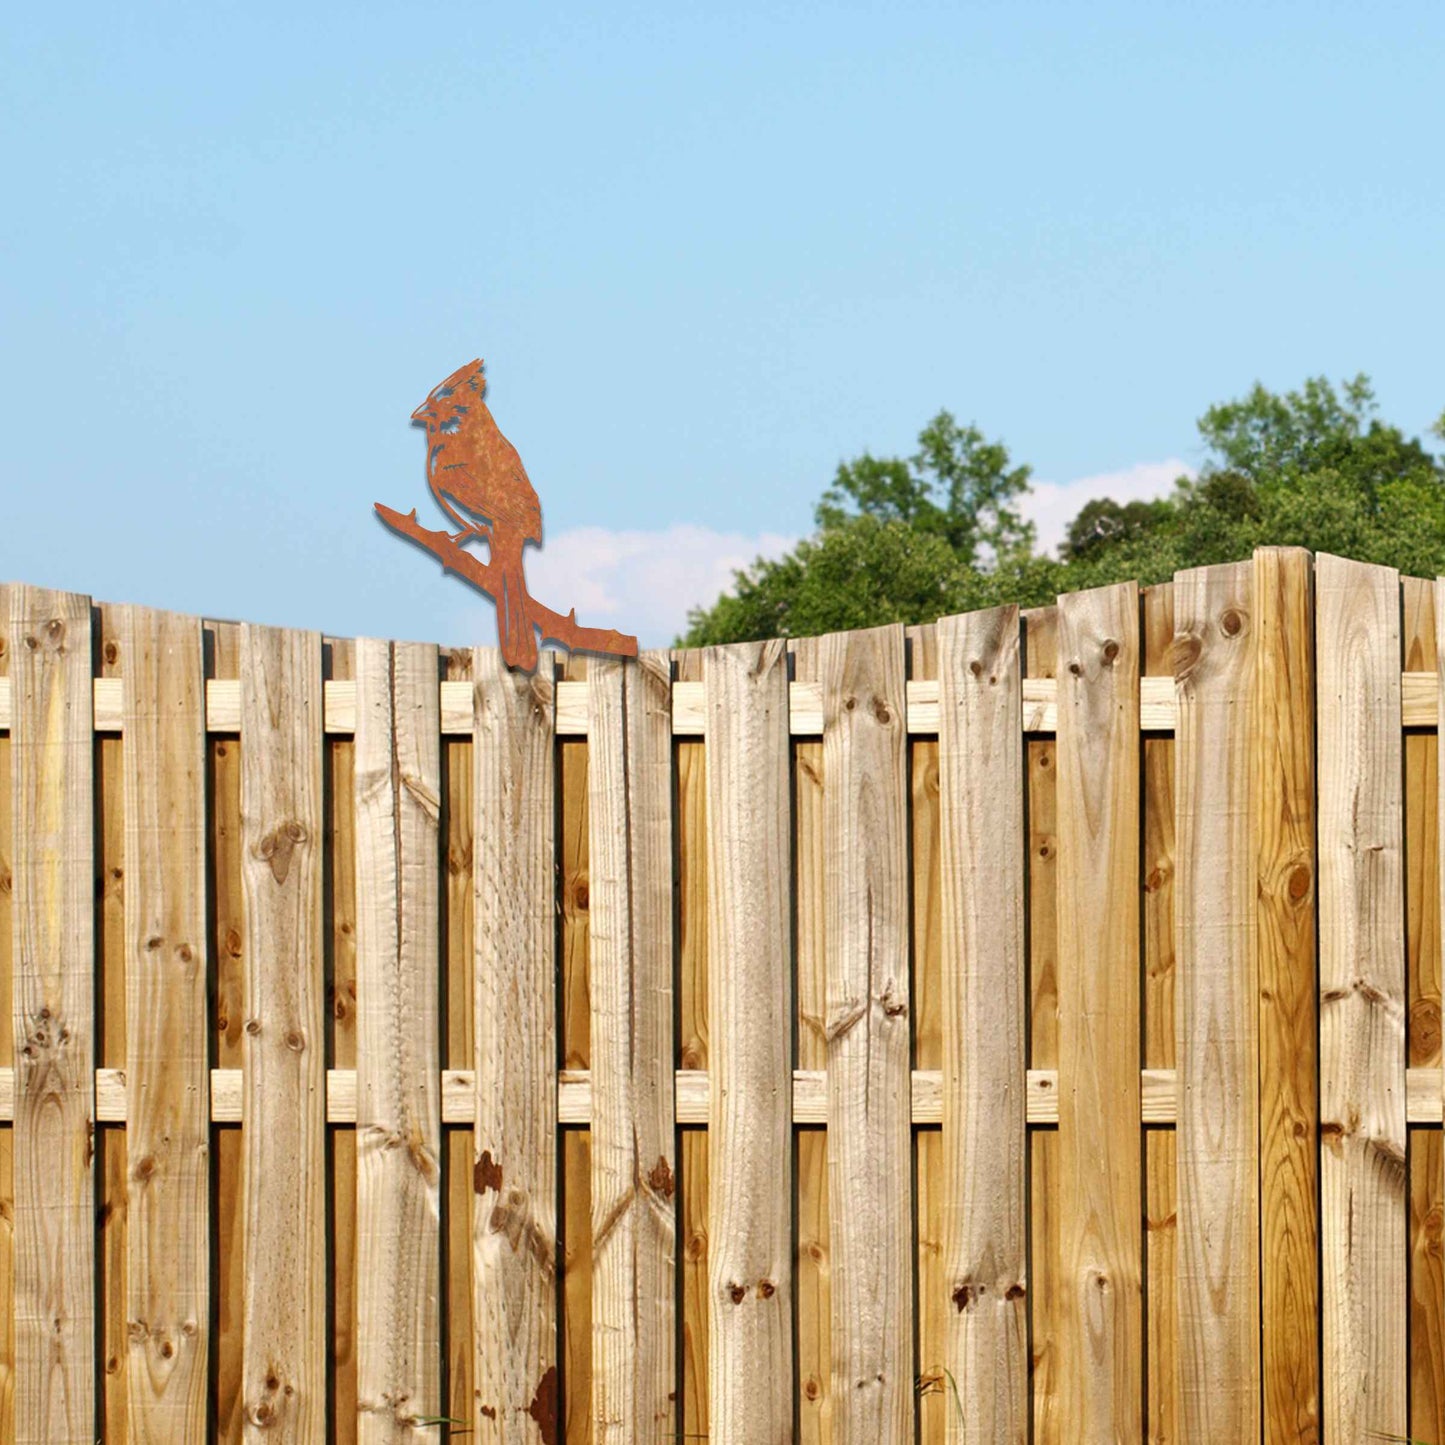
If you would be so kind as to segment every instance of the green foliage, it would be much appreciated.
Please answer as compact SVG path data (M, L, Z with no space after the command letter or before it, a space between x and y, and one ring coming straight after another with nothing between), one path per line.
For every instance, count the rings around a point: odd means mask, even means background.
M1011 467L1008 451L1001 443L989 442L975 426L960 427L951 413L942 410L919 434L919 450L910 459L878 459L865 452L858 460L840 464L834 481L816 508L816 522L823 532L842 530L851 522L866 517L902 523L914 531L942 538L964 565L977 566L982 557L1027 552L1033 544L1033 527L1019 515L1015 500L1028 489L1029 467Z
M1210 407L1198 424L1210 455L1196 479L1181 478L1167 498L1121 504L1107 498L1090 501L1072 521L1058 559L1036 555L1032 528L1017 509L1031 473L1011 463L1007 448L942 411L919 436L919 451L906 460L864 456L843 464L816 509L817 532L779 561L760 561L737 575L734 591L691 615L683 646L804 635L897 622L912 623L1008 601L1030 606L1047 604L1059 593L1130 579L1164 581L1180 569L1245 558L1260 545L1296 545L1386 565L1420 577L1445 573L1445 465L1419 442L1380 420L1369 378L1358 376L1335 387L1325 378L1310 378L1299 390L1276 395L1258 384L1244 398ZM1432 429L1445 440L1445 412Z

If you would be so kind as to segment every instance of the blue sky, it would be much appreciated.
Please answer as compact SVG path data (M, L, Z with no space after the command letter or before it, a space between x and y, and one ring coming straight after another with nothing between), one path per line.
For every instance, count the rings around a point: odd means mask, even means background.
M491 408L524 457L544 503L548 543L528 572L543 600L660 643L742 558L801 534L840 457L903 451L940 406L1000 437L1045 482L1035 506L1047 534L1091 491L1155 491L1200 456L1193 422L1204 407L1248 388L1369 371L1388 418L1421 433L1445 405L1441 361L1445 8L1437 4L1093 4L284 6L253 4L4 7L0 151L9 203L0 214L0 574L156 606L357 634L488 641L490 610L371 518L372 501L425 508L422 441L407 416L435 382L477 353L488 359Z

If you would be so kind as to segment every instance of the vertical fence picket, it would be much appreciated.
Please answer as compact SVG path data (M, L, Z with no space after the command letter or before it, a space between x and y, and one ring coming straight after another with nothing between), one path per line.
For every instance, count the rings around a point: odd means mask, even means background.
M247 625L241 631L242 833L246 1012L243 1081L243 1187L246 1213L242 1409L248 1432L263 1428L274 1445L318 1445L326 1438L327 1312L325 1177L326 1118L322 922L322 841L323 837L321 640L318 635Z
M1371 1431L1403 1433L1407 1428L1405 1103L1401 685L1398 575L1392 570L1321 555L1316 558L1319 779L1321 1185L1325 1434L1331 1440L1363 1440Z
M790 973L789 698L785 651L774 642L709 648L704 657L709 877L710 1177L710 1437L715 1445L791 1445L795 1367L792 1326Z
M14 1439L15 1300L14 1289L15 1238L14 1219L13 1124L0 1126L0 1439ZM0 730L0 1017L10 1016L13 993L13 878L18 849L13 823L10 730ZM0 583L0 678L10 678L9 587ZM13 1031L0 1028L0 1069L14 1069Z
M827 991L824 1031L827 1046L829 1223L830 1227L833 1439L840 1445L912 1441L914 1424L913 1303L911 1200L911 1074L904 633L897 626L807 640L796 645L798 675L821 685L823 709L823 790Z
M943 620L938 624L943 1013L944 1283L950 1301L948 1365L964 1396L947 1414L950 1440L1018 1445L1028 1439L1027 1152L1025 1096L1024 801L1019 613L1013 606Z
M15 584L10 587L11 781L16 850L13 879L14 1172L15 1438L19 1445L95 1445L95 1286L93 1130L94 990L92 604L84 597Z
M588 676L589 712L592 1123L593 1438L608 1445L667 1439L675 1430L675 1158L672 951L672 743L670 657L649 652L638 662L592 660Z
M709 1063L707 1006L708 998L707 817L705 744L695 737L676 740L677 914L676 918L679 1063L683 1069L705 1070ZM708 1223L709 1200L708 1139L706 1128L692 1127L681 1130L680 1186L681 1294L681 1430L684 1441L705 1438L708 1428L709 1280ZM702 683L701 652L680 649L672 654L678 682Z
M799 1445L831 1445L833 1434L831 1243L829 1180L829 1129L815 1125L795 1129L796 1237L796 1324L799 1383ZM795 976L796 1068L820 1072L826 1071L828 1047L826 1032L828 980L826 894L827 854L823 744L817 737L797 738L793 754ZM799 678L806 676L806 642L792 644Z
M1174 736L1143 736L1142 899L1144 1068L1176 1069L1176 1029ZM1177 1277L1177 1172L1175 1128L1157 1127L1145 1131L1146 1319L1146 1438L1160 1443L1178 1440ZM1143 675L1173 679L1174 584L1164 582L1141 592L1143 623Z
M580 738L568 738L558 743L558 840L561 936L560 1054L566 1070L591 1070L590 936L591 922L589 765L590 742ZM564 1445L593 1445L592 1392L593 1372L591 1175L592 1133L590 1126L563 1130L560 1186L565 1207L560 1216L563 1281L560 1349L564 1415L561 1426ZM586 684L590 659L573 654L560 661L559 679Z
M1438 729L1407 729L1404 736L1404 830L1406 918L1406 1049L1409 1068L1437 1068L1441 1062L1441 951L1438 808ZM1442 1198L1439 1153L1441 1134L1432 1127L1414 1127L1409 1130L1410 1253L1409 1388L1411 1435L1426 1441L1445 1440L1445 1260L1441 1247ZM1437 672L1434 581L1401 577L1403 669L1405 673Z
M910 736L910 833L913 946L912 1000L914 1069L941 1072L943 1065L943 1025L939 746L937 737ZM944 1372L949 1321L953 1305L944 1286L944 1241L947 1183L945 1178L941 1128L923 1127L914 1131L918 1363L918 1445L943 1445L949 1413L955 1410L952 1389ZM907 628L909 683L938 681L937 625L932 623Z
M554 799L554 683L551 659L545 654L534 676L510 672L495 649L478 648L473 655L474 719L473 723L476 976L473 1271L477 1366L475 1431L479 1442L556 1441L560 1407L557 1362L557 1146Z
M1058 1068L1057 878L1058 858L1057 807L1057 737L1032 736L1025 749L1027 809L1027 924L1029 1012L1029 1066L1038 1069ZM1037 1445L1058 1445L1065 1439L1059 1390L1062 1304L1058 1203L1059 1135L1053 1128L1032 1130L1029 1137L1031 1358L1033 1431ZM1058 612L1056 606L1023 611L1025 677L1056 679L1058 659Z
M323 935L326 953L326 1069L345 1070L354 1077L357 1064L357 950L358 916L355 784L356 738L351 736L327 736L324 741L324 844L325 870ZM357 1132L353 1120L325 1131L329 1176L327 1228L331 1259L330 1328L327 1357L330 1437L339 1445L354 1433L357 1416ZM322 639L323 678L354 684L356 640L327 636Z
M1310 554L1298 549L1260 549L1253 560L1256 664L1254 775L1259 1011L1259 1134L1261 1191L1261 1366L1265 1445L1313 1445L1319 1438L1317 1123L1315 780L1314 715L1315 703Z
M211 874L211 955L214 961L214 1003L212 1061L217 1068L232 1070L241 1068L244 1054L245 991L244 898L241 835L240 737L211 735L208 744L208 779ZM243 1155L241 1126L230 1124L212 1128L215 1192L212 1214L216 1251L216 1317L212 1349L216 1445L239 1445L245 1428L242 1414L244 1254L245 1216L242 1189ZM232 623L208 623L214 676L239 679L240 625Z
M1139 1017L1139 611L1137 586L1129 583L1059 598L1058 792L1060 1272L1059 1389L1063 1429L1075 1438L1135 1440L1142 1432L1141 1193Z
M121 731L107 731L94 738L94 801L96 813L96 969L97 1061L101 1067L125 1070L128 1057L128 977L131 942L125 907L126 839L124 759L125 741ZM97 1240L99 1356L102 1372L98 1432L105 1440L128 1442L129 1362L133 1347L129 1329L129 1260L128 1219L131 1188L128 1127L114 1122L98 1125L96 1134ZM97 679L125 682L124 650L117 625L121 607L98 603L92 611L93 652L99 664Z
M1259 1435L1259 1319L1257 1087L1258 1044L1254 941L1255 878L1251 834L1250 754L1254 631L1251 565L1240 563L1181 572L1174 577L1176 707L1175 786L1176 820L1178 1291L1179 1427L1183 1441L1254 1440Z
M440 1414L440 1253L439 824L441 812L439 670L436 647L364 639L356 644L355 816L357 1017L356 1149L357 1161L356 1241L357 1441L391 1442L410 1433L417 1418Z
M455 1070L474 1067L474 1009L472 741L469 736L444 738L446 800L444 853L446 1008L446 1067ZM443 1130L447 1184L445 1205L448 1416L467 1424L474 1408L475 1349L472 1322L472 1213L474 1201L471 1130L457 1127ZM471 683L471 648L455 648L445 654L448 681Z
M129 1333L127 1436L134 1443L202 1438L206 1430L210 1333L209 1082L206 1017L207 1007L205 730L202 637L198 619L126 606L119 610L120 645L126 671L123 741L127 1052L126 1150L129 1163L126 1292Z

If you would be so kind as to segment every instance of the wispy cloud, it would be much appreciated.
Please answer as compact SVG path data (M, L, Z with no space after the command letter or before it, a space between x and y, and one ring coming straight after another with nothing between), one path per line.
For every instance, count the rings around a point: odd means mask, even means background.
M610 626L638 635L643 646L666 646L684 629L690 608L710 604L732 585L734 572L760 556L775 558L789 550L799 539L778 533L721 532L703 526L681 525L659 530L614 530L598 527L572 528L548 537L542 550L528 550L527 581L532 594L561 612L575 606L579 620L587 625ZM1186 463L1172 457L1062 483L1036 482L1023 502L1023 511L1037 526L1039 548L1050 551L1062 541L1069 522L1089 499L1104 496L1123 502L1168 494L1178 476L1194 473ZM458 619L464 634L490 641L495 628L490 605L480 599Z
M1179 476L1195 476L1195 469L1176 457L1156 462L1142 462L1120 470L1084 477L1061 483L1035 481L1022 502L1023 514L1036 525L1038 550L1050 553L1064 540L1068 525L1087 502L1096 498L1107 497L1121 503L1155 498L1169 494Z
M643 647L668 646L685 627L689 609L711 603L732 585L733 573L760 556L779 557L798 539L775 533L720 532L701 526L681 525L655 531L585 527L560 531L546 538L544 548L527 552L527 580L530 593L560 612L575 607L579 621L588 626L612 626L637 635ZM496 626L489 616L478 620L491 606L481 601L461 619L467 630L485 638Z

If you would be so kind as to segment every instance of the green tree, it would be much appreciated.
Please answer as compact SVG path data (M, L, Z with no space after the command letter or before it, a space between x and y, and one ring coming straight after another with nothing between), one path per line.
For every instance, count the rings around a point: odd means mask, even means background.
M1362 374L1335 387L1325 378L1310 378L1299 390L1276 394L1257 384L1244 398L1210 407L1198 424L1210 454L1197 479L1183 479L1147 522L1097 545L1070 569L1070 587L1135 577L1144 582L1161 581L1183 568L1244 558L1260 545L1296 545L1395 567L1403 572L1431 576L1445 569L1445 467L1418 441L1380 420L1371 383Z
M760 560L736 575L734 589L710 607L693 610L682 646L805 635L898 622L913 622L967 609L984 580L1003 567L1017 567L1032 557L1033 528L1020 514L1016 501L1028 489L1029 468L1012 465L1007 448L942 411L919 433L917 453L908 458L877 458L868 453L841 465L815 510L816 532L780 560Z
M778 562L758 562L737 576L734 591L690 615L686 645L812 634L899 621L912 623L1008 601L1027 606L1046 604L1058 593L1130 579L1153 584L1184 568L1246 558L1260 545L1296 545L1385 565L1422 577L1445 573L1445 465L1420 442L1379 419L1372 385L1363 374L1336 385L1312 377L1298 390L1277 394L1258 384L1241 398L1208 408L1198 425L1209 454L1197 477L1179 479L1171 495L1152 501L1091 500L1073 520L1058 559L1039 556L1017 503L1028 489L1029 468L1013 465L1004 445L940 412L919 437L919 451L907 460L863 457L842 464L817 508L818 531ZM1445 412L1431 430L1445 440Z

